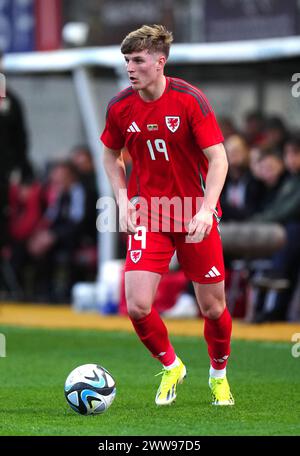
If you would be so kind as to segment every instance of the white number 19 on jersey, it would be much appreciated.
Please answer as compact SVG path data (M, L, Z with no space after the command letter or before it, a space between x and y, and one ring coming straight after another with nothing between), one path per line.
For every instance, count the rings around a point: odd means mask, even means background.
M162 139L155 139L154 144L156 152L163 153L164 153L165 157L166 160L169 161L168 153L166 145L166 142ZM152 160L156 160L156 159L153 146L151 140L149 140L151 139L147 140L147 144L150 154Z

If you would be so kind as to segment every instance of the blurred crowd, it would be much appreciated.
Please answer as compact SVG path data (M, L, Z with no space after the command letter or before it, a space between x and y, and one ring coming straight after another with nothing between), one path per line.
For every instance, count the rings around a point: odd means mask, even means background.
M79 281L95 281L97 268L96 202L97 198L96 178L91 153L86 145L78 145L71 150L68 159L51 163L48 165L44 176L35 177L32 172L26 173L22 170L8 181L7 200L2 209L1 264L2 292L12 298L34 302L69 302L72 285Z

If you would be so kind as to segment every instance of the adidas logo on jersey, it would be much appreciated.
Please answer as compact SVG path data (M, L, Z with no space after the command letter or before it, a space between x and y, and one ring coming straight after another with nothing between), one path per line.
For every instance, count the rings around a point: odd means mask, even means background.
M216 277L221 275L221 274L214 265L210 270L205 276L207 278L211 278Z
M132 122L128 129L127 128L127 132L139 132L141 131L137 125L136 122Z

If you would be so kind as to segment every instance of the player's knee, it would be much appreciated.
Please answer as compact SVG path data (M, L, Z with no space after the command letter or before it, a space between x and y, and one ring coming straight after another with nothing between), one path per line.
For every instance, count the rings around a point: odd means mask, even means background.
M214 320L218 319L222 314L224 312L225 306L225 302L223 301L215 300L214 302L207 306L203 306L202 311L203 316L206 318Z
M131 299L127 299L127 309L129 317L133 319L133 320L137 320L146 317L149 313L150 311L149 306L147 303Z

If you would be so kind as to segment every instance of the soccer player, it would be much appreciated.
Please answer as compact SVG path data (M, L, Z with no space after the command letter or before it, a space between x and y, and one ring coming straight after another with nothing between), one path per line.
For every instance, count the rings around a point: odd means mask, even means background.
M210 360L209 381L214 405L232 405L234 402L226 376L226 365L230 353L231 317L226 307L224 289L224 267L221 241L218 229L218 221L221 214L219 199L228 168L226 154L222 143L223 138L212 109L204 94L197 88L180 79L165 76L164 71L173 35L162 25L144 26L126 35L121 45L121 51L125 58L127 72L131 85L113 98L108 105L106 125L101 137L104 147L104 165L112 185L121 214L120 230L128 232L128 250L125 268L125 288L128 313L138 337L151 353L163 365L161 382L155 398L156 405L169 405L176 399L177 384L181 383L186 375L186 367L176 353L169 339L167 328L152 304L162 274L168 270L170 260L176 250L178 259L186 275L193 283L197 300L204 318L204 336L207 343ZM167 231L161 228L161 219L158 229L152 229L152 224L145 229L138 224L137 213L137 203L142 199L148 203L148 215L153 219L162 212L151 213L151 202L158 198L166 198L172 201L185 203L185 199L192 199L192 215L181 232L171 227ZM126 146L134 162L127 189L124 163L121 151ZM173 223L176 217L170 214Z

